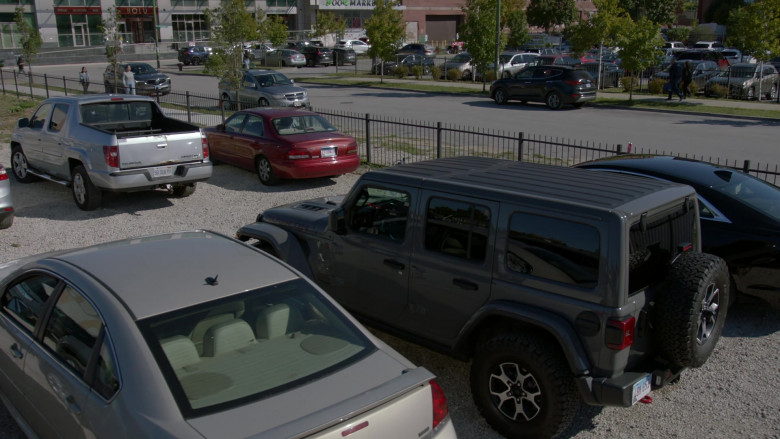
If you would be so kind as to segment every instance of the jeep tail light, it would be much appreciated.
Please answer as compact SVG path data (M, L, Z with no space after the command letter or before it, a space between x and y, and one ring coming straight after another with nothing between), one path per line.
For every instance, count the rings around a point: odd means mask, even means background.
M635 338L635 324L636 320L633 316L625 319L611 319L607 321L606 334L606 345L611 349L618 350L622 350L632 345Z
M307 159L312 158L307 150L299 149L291 149L287 154L287 158L290 160L294 160Z
M104 145L103 150L106 164L110 167L119 168L119 153L118 146L114 145L115 146Z
M203 158L204 160L209 158L209 148L208 139L205 134L202 131L201 134L202 152Z
M430 384L432 393L433 417L433 430L443 421L448 417L448 408L446 398L444 392L435 380L430 380Z

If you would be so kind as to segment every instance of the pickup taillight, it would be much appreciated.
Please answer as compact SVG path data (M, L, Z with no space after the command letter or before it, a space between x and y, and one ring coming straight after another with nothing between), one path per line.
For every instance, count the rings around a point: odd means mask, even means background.
M0 181L7 180L9 179L9 177L5 169L1 167L0 168Z
M118 146L114 146L105 145L103 148L105 160L106 164L111 167L119 168L119 153Z
M633 316L625 319L611 319L607 321L606 332L606 344L608 348L616 350L622 350L630 346L634 343L635 333L635 326L636 320Z
M434 379L429 381L432 393L433 415L433 422L432 426L434 430L443 421L448 417L448 407L445 395L443 390Z
M204 160L209 158L209 150L208 139L205 134L201 131L202 152L203 158Z

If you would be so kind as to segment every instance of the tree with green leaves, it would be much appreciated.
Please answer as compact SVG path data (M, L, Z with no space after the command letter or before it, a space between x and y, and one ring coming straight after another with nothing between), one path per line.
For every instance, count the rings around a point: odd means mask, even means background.
M526 12L529 24L544 28L548 34L555 26L560 25L566 26L573 22L577 17L577 12L575 0L531 0Z
M676 23L678 15L684 10L685 6L684 0L620 0L620 6L628 12L634 21L636 21L641 18L645 18L658 24L669 25Z
M483 92L485 88L484 81L489 63L495 63L496 51L496 10L498 6L497 0L467 0L462 8L465 18L460 30L460 37L464 42L465 49L472 57L472 63L475 67L475 72L483 72ZM501 32L498 49L499 53L505 47L507 40L507 35ZM472 80L476 76L472 73Z
M368 55L376 62L380 63L380 72L384 74L384 69L383 65L385 61L394 59L397 44L403 41L405 34L405 24L403 20L402 11L395 8L399 5L396 0L376 0L375 4L371 17L365 22L366 36L371 40L371 46L368 51Z
M330 34L336 34L337 39L341 39L345 35L347 23L346 18L337 16L336 14L331 11L317 11L316 16L316 20L313 27L313 36L320 37Z
M594 4L597 8L597 12L586 20L572 26L569 30L569 39L572 44L572 52L582 54L595 46L599 47L600 54L604 46L617 46L630 19L627 12L620 5L618 0L594 0ZM600 87L601 81L601 57L599 57L599 73L597 79L597 86Z
M638 73L655 64L662 53L661 47L663 46L664 41L660 33L660 26L657 24L645 18L634 21L626 18L625 25L618 41L619 48L619 55L621 59L621 67L630 72L632 77L636 77ZM629 101L632 100L633 84L631 80L629 88Z
M105 53L108 63L113 66L112 71L117 72L117 66L119 62L119 57L121 50L121 43L118 25L120 16L116 8L112 6L107 11L107 18L102 18L100 28L104 36L105 44ZM114 93L118 92L118 85L122 81L114 80Z
M679 26L673 27L668 29L667 36L670 41L678 41L687 44L691 32L691 28L686 26Z
M758 0L753 3L731 11L729 19L729 32L727 40L728 44L740 50L745 54L751 55L760 61L767 61L776 56L780 56L780 0Z
M211 33L211 40L214 47L213 52L206 63L204 71L208 74L222 79L226 82L227 87L235 91L237 97L243 75L242 68L244 53L244 43L258 39L258 27L252 15L246 7L244 0L227 0L215 9L208 9L204 10Z
M277 47L283 46L287 39L288 31L287 25L283 18L277 15L269 15L261 14L265 17L258 25L258 39L271 42L272 46Z
M37 55L42 43L42 38L39 29L26 19L28 18L32 21L32 17L25 17L24 10L20 5L15 8L15 21L20 37L20 42L22 58L28 66L28 69L31 73L31 65L33 60Z
M501 16L502 20L502 28L510 30L507 40L507 47L520 48L530 41L530 37L528 27L527 15L525 11L526 0L501 0L502 12Z
M743 7L747 2L744 0L719 0L712 3L710 7L704 12L704 23L716 23L724 25L728 24L729 22L731 11Z

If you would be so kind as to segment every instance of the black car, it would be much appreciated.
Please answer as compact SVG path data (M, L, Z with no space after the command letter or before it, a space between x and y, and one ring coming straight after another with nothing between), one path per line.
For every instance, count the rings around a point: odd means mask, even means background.
M435 49L431 46L426 44L412 43L404 46L395 53L399 56L408 55L417 55L433 57L435 54Z
M356 53L353 49L337 47L332 49L333 59L335 64L340 65L350 64L355 65L357 57Z
M771 303L777 303L780 298L780 188L737 170L689 159L665 156L621 156L614 159L599 160L578 165L578 167L646 176L691 185L697 192L702 233L702 251L719 256L727 262L734 286L739 293L762 297Z
M211 47L205 46L191 46L179 49L178 56L178 61L183 63L185 65L189 65L191 64L196 65L201 64L206 62L212 51Z
M133 72L136 85L136 93L140 95L168 95L171 91L171 79L165 74L160 72L150 65L142 62L128 62L130 63L109 64L103 74L103 80L106 93L125 93L122 76L128 64Z
M333 57L332 50L328 48L318 47L311 45L303 46L299 51L306 57L306 66L314 66L321 65L328 66L333 63Z
M376 64L372 66L372 74L379 74L381 70L386 75L392 74L398 66L404 66L408 68L408 75L414 75L413 68L416 66L422 66L424 75L429 75L435 64L434 58L418 55L408 55L401 58L399 62L389 61L384 62L384 64Z
M678 62L687 60L696 61L715 61L721 70L725 70L729 66L729 62L722 53L721 51L715 50L688 50L676 53L675 57Z
M494 81L490 88L490 96L499 105L505 104L510 100L518 100L524 103L530 101L543 102L550 108L556 110L563 105L569 104L578 107L596 98L596 81L587 71L567 65L538 65L528 67L520 71L510 78L504 78Z

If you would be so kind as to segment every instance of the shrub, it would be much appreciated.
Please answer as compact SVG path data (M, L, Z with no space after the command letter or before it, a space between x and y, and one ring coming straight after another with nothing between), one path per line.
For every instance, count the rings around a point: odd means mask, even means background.
M495 80L496 80L496 74L495 70L487 70L485 74L485 81L487 82L491 82Z
M457 80L461 79L462 75L461 71L455 68L452 68L447 71L447 79L450 80Z
M629 92L631 88L636 89L639 84L638 78L633 76L623 76L620 80L622 88L624 92Z
M697 95L700 90L699 84L694 81L692 81L689 85L689 89L690 91L692 96L693 96Z
M719 98L723 98L727 96L728 94L728 88L722 85L718 84L713 84L708 88L709 92L709 95Z
M436 80L440 79L442 76L442 70L441 68L437 66L433 66L431 69L431 74L433 79Z
M399 66L395 68L393 72L395 76L402 79L407 77L408 76L409 70L407 66Z
M423 77L424 70L422 66L413 66L411 70L412 71L412 75L417 79L421 79L422 75Z
M648 85L648 89L651 94L663 94L663 87L668 82L662 79L656 78L650 81Z

